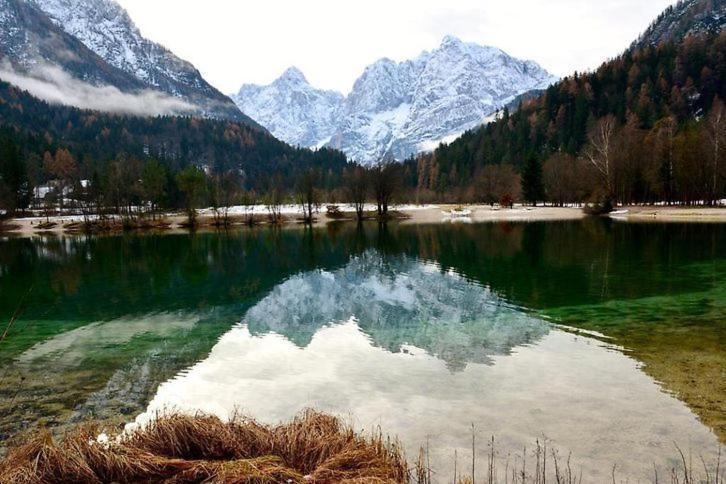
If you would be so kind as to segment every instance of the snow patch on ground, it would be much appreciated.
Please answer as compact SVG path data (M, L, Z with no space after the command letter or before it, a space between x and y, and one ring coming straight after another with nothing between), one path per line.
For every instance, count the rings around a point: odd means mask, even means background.
M431 152L435 150L439 145L443 144L447 145L459 138L463 132L459 132L444 137L439 139L427 141L422 142L418 145L421 152Z
M233 216L251 214L258 215L269 214L269 209L267 205L258 204L251 206L234 206L229 208L229 215ZM438 208L438 205L411 205L406 204L402 205L394 205L389 208L393 210L408 211L426 210L434 208ZM287 204L280 207L279 212L284 215L303 215L303 207L298 204ZM356 210L354 205L350 204L322 204L318 212L325 212L328 206L336 206L340 212L347 213L354 213ZM207 208L199 211L200 215L214 215L214 208ZM373 204L364 204L364 211L373 211L377 210L377 206Z

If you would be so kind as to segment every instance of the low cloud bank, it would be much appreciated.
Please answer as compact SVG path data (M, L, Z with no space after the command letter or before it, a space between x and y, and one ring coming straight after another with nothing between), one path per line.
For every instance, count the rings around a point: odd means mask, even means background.
M47 102L78 107L78 108L133 115L144 116L187 114L195 110L195 106L185 101L151 89L144 90L137 93L126 93L113 86L95 86L75 78L57 66L49 64L39 64L26 73L17 71L8 61L0 64L0 79L12 84Z

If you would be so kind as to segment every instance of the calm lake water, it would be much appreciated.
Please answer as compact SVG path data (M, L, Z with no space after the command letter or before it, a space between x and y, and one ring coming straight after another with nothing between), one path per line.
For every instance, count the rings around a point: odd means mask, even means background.
M329 226L323 229L245 230L236 232L105 237L59 237L0 240L0 320L4 326L20 304L24 310L0 346L0 437L3 441L41 423L57 429L92 418L114 426L145 419L159 409L199 410L225 417L236 409L272 424L310 406L342 416L358 428L398 435L412 456L428 441L433 465L443 483L451 479L455 451L462 461L471 459L472 423L483 467L489 438L495 435L498 459L514 461L539 438L566 455L589 483L609 479L614 464L619 478L646 479L676 463L675 442L698 461L712 459L726 436L726 224L631 224L590 220L574 222L462 225Z

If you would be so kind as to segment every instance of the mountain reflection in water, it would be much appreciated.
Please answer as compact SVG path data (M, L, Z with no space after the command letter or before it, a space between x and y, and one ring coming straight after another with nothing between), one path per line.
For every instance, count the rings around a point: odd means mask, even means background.
M673 442L707 459L716 446L712 431L725 443L724 385L726 318L726 225L690 224L621 224L589 219L581 222L453 225L330 225L321 229L251 230L188 234L11 238L0 242L0 319L7 321L24 299L23 313L0 346L0 446L23 430L45 425L59 435L68 425L91 418L109 426L131 421L142 412L169 404L225 413L237 406L267 421L286 419L305 405L353 417L358 428L381 426L385 432L402 437L413 451L429 438L441 476L451 467L455 448L462 459L470 445L470 425L475 422L480 442L495 434L503 458L544 435L588 469L589 482L611 481L609 470L617 462L619 478L650 480L653 460L665 468L676 453ZM605 335L607 344L547 325L549 321Z
M496 434L501 455L515 454L537 436L551 438L551 445L574 450L585 475L596 482L607 477L615 462L621 475L644 480L652 474L652 463L663 469L671 467L675 440L702 452L706 459L717 446L716 438L683 403L665 393L642 371L636 361L604 343L560 330L502 300L493 292L457 274L408 257L384 257L372 250L356 257L339 270L313 270L290 277L249 309L240 324L222 336L207 358L160 386L147 411L135 420L141 424L164 409L212 413L224 418L238 410L270 423L289 418L307 406L351 418L355 427L371 430L378 427L402 439L410 455L416 455L419 446L430 441L432 466L444 477L452 470L454 451L463 457L470 449L472 422L482 442ZM479 449L481 463L486 459L486 444Z
M355 318L357 324L374 344L395 353L407 345L417 347L445 361L451 369L462 369L469 363L491 363L491 356L509 354L514 347L536 341L549 331L548 324L506 303L491 291L450 271L443 271L435 264L421 262L406 256L385 258L375 251L368 251L354 258L345 267L334 271L318 270L294 276L276 287L247 313L242 322L254 334L273 332L283 335L300 346L307 346L314 335L322 326Z

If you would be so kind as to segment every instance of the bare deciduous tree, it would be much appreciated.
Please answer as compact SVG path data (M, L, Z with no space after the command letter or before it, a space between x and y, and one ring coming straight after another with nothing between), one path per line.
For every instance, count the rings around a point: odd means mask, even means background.
M229 217L229 209L233 206L240 200L242 188L242 180L238 172L231 170L221 174L215 175L212 180L211 193L211 199L215 222L216 226L228 226L230 222Z
M583 203L591 190L592 169L588 161L582 160L565 153L555 153L543 164L543 176L547 200L557 206L563 206L568 203Z
M282 222L282 206L284 198L284 194L279 181L274 181L272 184L265 197L265 203L268 213L268 217L271 224L275 225Z
M304 223L309 224L313 223L313 212L318 209L320 204L319 195L319 191L317 187L318 181L318 175L314 169L309 169L304 172L297 185L297 200L302 209Z
M585 150L585 158L595 167L601 178L608 197L612 199L613 193L612 170L612 161L613 139L617 124L616 118L612 115L608 115L598 121L589 134L589 143Z
M723 184L726 177L726 171L723 160L726 143L726 107L720 99L716 97L706 122L706 133L709 144L710 156L710 164L709 169L710 173L709 188L709 194L707 202L711 205L715 205L723 191Z
M364 208L369 186L368 175L365 169L359 165L348 169L344 175L344 180L346 195L350 203L354 205L358 222L362 221L364 214Z
M508 164L501 165L488 165L483 168L477 179L477 198L482 201L491 205L500 202L503 198L511 199L514 201L520 198L521 187L520 178L513 166Z
M678 124L674 117L668 117L657 122L646 139L651 155L644 160L646 164L645 176L652 194L670 205L675 200L675 156L674 145Z
M255 225L255 217L254 211L258 200L256 192L252 190L242 190L240 198L240 202L243 207L244 211L244 223L250 226Z
M374 196L376 200L378 217L380 221L385 221L388 217L389 206L392 202L395 195L400 186L400 177L399 165L392 163L386 163L373 168L371 174L371 183Z

